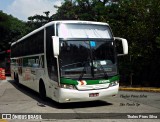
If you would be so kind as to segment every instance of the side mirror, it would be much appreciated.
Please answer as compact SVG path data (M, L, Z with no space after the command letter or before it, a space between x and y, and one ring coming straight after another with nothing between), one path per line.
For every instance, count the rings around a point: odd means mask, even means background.
M121 56L129 54L128 53L128 43L126 39L117 37L114 37L114 39L122 42L123 50L123 54L118 54L118 56Z
M53 48L53 53L56 58L59 54L59 37L55 36L52 36Z

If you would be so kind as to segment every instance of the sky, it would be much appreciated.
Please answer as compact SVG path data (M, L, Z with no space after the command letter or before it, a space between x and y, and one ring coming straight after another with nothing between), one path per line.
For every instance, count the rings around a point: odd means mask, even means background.
M4 11L2 12L9 14L7 15L11 15L21 20L26 21L27 21L29 16L33 16L37 14L40 15L46 15L42 12L48 11L52 14L56 13L57 8L54 8L54 5L60 6L61 4L64 0L0 0L0 10Z

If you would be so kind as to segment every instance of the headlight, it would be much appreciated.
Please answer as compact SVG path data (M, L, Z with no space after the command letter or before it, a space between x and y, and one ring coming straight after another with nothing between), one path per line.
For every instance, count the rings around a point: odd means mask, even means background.
M115 86L119 84L119 81L114 81L110 83L110 87Z
M66 84L61 84L61 88L70 89L76 89L74 85Z

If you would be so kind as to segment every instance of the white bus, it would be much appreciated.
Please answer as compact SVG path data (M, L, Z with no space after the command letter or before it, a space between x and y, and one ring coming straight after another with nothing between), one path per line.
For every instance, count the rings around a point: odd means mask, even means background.
M42 27L37 29L15 42L11 43L11 77L15 80L17 84L22 84L30 88L39 93L42 99L49 98L60 103L69 102L89 101L98 100L102 100L109 96L113 96L118 93L119 85L119 76L117 68L117 57L115 41L116 40L122 41L123 51L123 55L128 54L128 44L126 39L114 37L108 24L106 23L86 21L53 21L46 24Z

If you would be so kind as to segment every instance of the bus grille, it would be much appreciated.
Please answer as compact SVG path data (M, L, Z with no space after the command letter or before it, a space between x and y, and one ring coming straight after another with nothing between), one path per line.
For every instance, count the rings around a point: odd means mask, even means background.
M78 90L94 90L108 88L109 87L109 83L105 83L107 84L102 84L88 85L78 85L76 86Z

